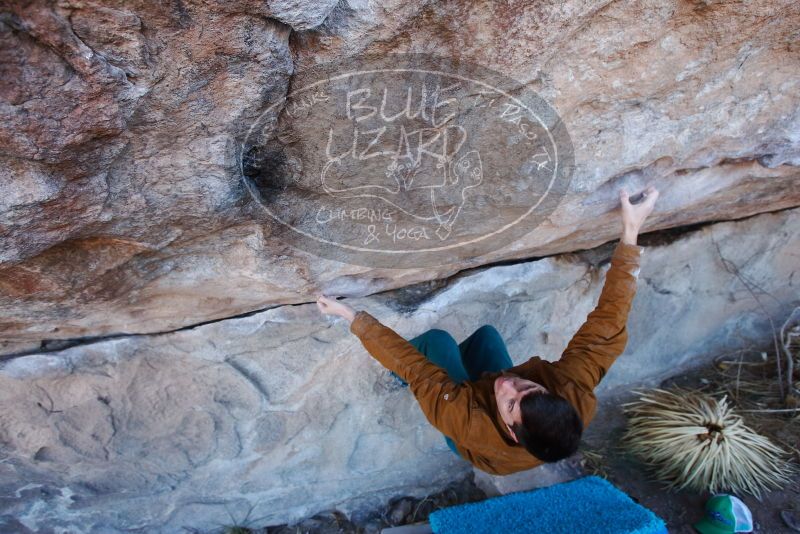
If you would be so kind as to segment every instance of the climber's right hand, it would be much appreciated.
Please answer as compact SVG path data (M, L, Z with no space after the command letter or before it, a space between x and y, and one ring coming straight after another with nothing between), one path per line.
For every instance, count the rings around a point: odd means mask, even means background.
M621 205L623 231L638 233L648 215L653 211L655 203L659 195L659 191L654 186L650 185L642 193L645 199L635 204L631 203L628 194L624 189L620 189L619 194Z

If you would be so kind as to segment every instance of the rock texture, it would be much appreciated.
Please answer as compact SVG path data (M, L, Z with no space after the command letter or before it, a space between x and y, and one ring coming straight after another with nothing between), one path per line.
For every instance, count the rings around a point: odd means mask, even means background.
M321 317L313 302L318 293L344 295L408 337L435 326L462 338L484 323L497 325L517 363L534 354L556 359L597 300L619 225L617 190L655 185L662 193L639 241L647 247L631 319L629 348L601 386L600 394L651 381L745 343L764 344L768 314L779 319L798 304L797 275L800 226L800 4L792 0L714 1L509 1L238 0L230 1L10 0L0 5L0 531L175 532L185 527L206 532L248 515L263 524L286 523L335 506L347 512L378 508L394 493L423 496L470 471L427 423L407 390L399 389L340 322ZM335 262L302 250L249 192L239 157L251 127L272 105L280 104L309 69L394 53L427 53L484 66L516 81L515 95L534 90L563 118L574 148L574 172L561 202L536 229L511 244L463 262L399 270ZM738 265L749 284L770 294L757 304L721 257ZM658 231L709 223L671 241Z
M55 340L129 333L161 332L284 304L310 302L319 291L356 296L449 276L461 269L504 259L540 257L599 245L617 236L616 190L654 183L663 194L645 232L705 221L727 220L800 205L800 105L799 4L790 0L757 0L744 5L712 1L634 2L588 1L506 2L500 7L489 1L415 2L356 0L313 2L298 0L163 3L66 0L56 3L37 0L4 2L0 10L0 346L7 355L55 345ZM564 201L536 230L511 245L463 264L397 271L337 263L294 249L281 229L245 191L235 153L247 128L261 112L289 91L293 74L299 70L367 53L382 55L397 52L435 53L489 66L543 96L562 116L575 144L575 173Z
M61 528L107 533L141 529L148 532L179 532L183 527L211 531L233 519L258 518L257 525L285 523L334 507L349 513L378 508L394 494L422 496L469 472L472 466L451 454L440 434L428 424L412 396L364 351L343 320L321 316L314 304L278 307L264 312L163 335L132 336L85 345L58 352L13 358L0 365L0 444L0 526L20 532ZM799 302L797 252L800 248L800 208L707 226L660 244L646 236L639 242L646 247L629 324L629 346L599 387L601 398L609 398L617 389L654 381L743 345L770 347L767 313L781 321ZM463 273L438 290L411 288L348 301L357 308L367 310L408 338L434 327L445 328L459 341L484 323L494 324L505 338L515 364L535 355L556 359L597 301L614 242L596 249ZM742 280L755 285L765 311L752 299ZM741 279L725 268L736 265Z

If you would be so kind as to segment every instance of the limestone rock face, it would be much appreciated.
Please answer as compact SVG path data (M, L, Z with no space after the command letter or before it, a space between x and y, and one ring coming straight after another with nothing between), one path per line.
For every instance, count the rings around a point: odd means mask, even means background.
M82 2L7 4L0 20L2 80L0 87L0 280L3 338L13 345L28 339L142 330L134 324L142 312L137 295L170 272L184 269L181 264L199 266L197 255L166 252L172 242L188 244L198 237L214 235L247 220L236 215L243 198L240 182L231 176L224 158L241 124L251 121L265 101L284 92L293 66L288 46L289 28L251 7L199 4L102 4ZM160 313L148 303L146 316L162 314L172 306L163 300ZM159 292L168 300L181 300L176 291ZM116 316L109 306L123 313L108 322L101 315ZM200 300L216 298L197 294Z
M282 304L308 302L319 292L356 296L448 276L463 268L506 259L536 257L593 247L618 236L617 191L622 186L633 192L652 182L662 191L659 204L643 231L735 218L800 205L797 164L800 160L800 66L796 30L800 17L800 5L790 0L758 0L741 5L721 2L633 2L581 1L524 3L396 1L381 3L364 0L312 2L293 0L159 3L67 0L55 3L38 1L5 3L0 13L0 342L4 354L29 351L61 339L131 333L161 332ZM369 53L379 56L400 53L432 53L490 67L542 96L561 116L574 144L575 168L566 196L540 226L512 244L460 263L399 271L335 262L293 247L293 236L259 206L244 187L236 153L250 124L289 92L294 73Z
M780 318L799 304L797 286L800 184L800 4L791 0L610 2L606 0L523 2L401 0L249 0L219 1L14 0L0 4L0 531L175 532L185 528L207 531L248 516L263 524L288 522L330 507L359 513L398 493L421 496L470 471L425 419L407 389L399 389L340 321L322 316L312 302L319 293L344 296L408 338L437 326L462 339L484 323L496 325L517 363L535 354L555 360L596 302L620 226L617 191L655 185L662 194L639 239L646 249L629 326L629 347L598 389L602 398L621 388L653 381L746 342L763 344L768 315ZM420 54L492 70L507 80L506 99L535 92L555 111L571 142L570 178L540 224L517 240L459 261L400 268L336 261L299 246L298 235L272 216L253 189L253 171L309 199L290 204L298 218L309 217L320 190L286 179L305 175L299 146L323 150L327 121L300 113L291 93L318 70L347 69L369 55L391 65L397 54ZM493 135L492 178L521 173L515 143L525 143L521 132ZM761 308L723 262L723 257L770 295ZM254 126L266 121L284 135L250 147ZM508 206L473 197L474 205L512 211L516 191L507 189ZM709 223L670 240L655 231ZM491 160L466 158L459 179ZM471 117L462 132L477 135L486 123ZM403 198L415 209L421 197Z
M430 426L407 388L401 388L348 330L346 322L321 315L313 304L283 307L168 334L123 337L51 353L18 357L0 364L0 437L4 455L0 470L0 526L19 532L73 527L86 532L178 532L185 527L207 532L233 519L259 518L255 526L289 522L334 506L350 514L377 507L396 493L423 496L471 470L471 466L451 453L440 433ZM748 346L769 347L767 318L739 279L726 270L724 261L737 266L741 275L775 298L762 298L767 314L783 319L800 301L797 285L800 208L705 226L668 244L645 244L637 292L629 318L629 345L598 387L601 400L618 389L658 380L721 353ZM555 361L599 298L613 243L589 251L485 269L460 276L443 289L424 296L405 290L350 301L409 339L431 328L444 328L460 342L483 324L493 324L503 335L515 364L535 355ZM416 314L403 313L415 298Z

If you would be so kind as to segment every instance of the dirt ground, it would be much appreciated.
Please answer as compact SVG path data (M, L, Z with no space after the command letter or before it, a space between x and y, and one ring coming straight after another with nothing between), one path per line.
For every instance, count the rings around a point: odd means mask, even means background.
M626 426L621 403L636 398L632 393L616 402L605 403L598 411L598 415L586 431L585 438L589 470L606 478L637 501L664 519L671 534L697 534L691 525L703 516L705 503L711 493L697 493L685 490L677 492L666 490L662 484L651 479L643 466L618 444ZM790 486L780 491L772 491L764 494L761 501L750 495L737 495L747 504L753 515L755 533L765 534L797 532L786 526L780 515L782 510L793 510L800 515L800 475L796 475ZM776 417L772 414L756 414L745 415L745 423L784 445L793 443L795 447L800 446L800 418L797 414L793 419ZM678 386L686 388L702 388L713 391L722 388L732 388L731 372L722 373L716 366L710 365L670 379L661 384L662 387ZM752 402L747 402L747 408L753 406ZM800 460L795 453L794 462ZM754 401L752 396L747 400Z

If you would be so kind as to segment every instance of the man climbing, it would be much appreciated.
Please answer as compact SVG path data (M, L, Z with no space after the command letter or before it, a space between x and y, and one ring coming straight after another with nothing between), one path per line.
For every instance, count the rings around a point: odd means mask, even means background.
M558 361L549 362L535 356L514 367L499 332L485 324L459 345L445 330L432 329L409 341L363 310L357 312L346 304L322 295L316 301L322 313L341 316L350 322L350 331L358 337L369 353L410 387L427 419L442 433L451 449L480 469L491 474L504 475L535 467L543 463L563 459L576 451L583 430L594 417L597 401L593 391L615 360L624 350L628 340L627 319L635 293L643 247L636 245L637 235L660 193L652 185L640 194L643 200L634 204L624 189L619 191L622 225L621 238L614 250L598 304L571 340Z

